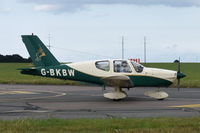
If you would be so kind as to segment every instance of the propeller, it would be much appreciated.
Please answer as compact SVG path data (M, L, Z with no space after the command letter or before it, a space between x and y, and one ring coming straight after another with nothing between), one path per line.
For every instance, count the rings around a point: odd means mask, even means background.
M186 75L182 73L181 72L181 63L180 58L179 56L178 65L177 77L178 83L177 81L178 92L180 89L180 79L185 77Z
M177 77L178 81L177 86L178 87L178 91L180 91L180 78L178 76L180 73L181 68L180 64L181 66L180 62L180 58L179 56L178 66Z
M103 85L102 87L102 91L103 93L106 89L106 85Z

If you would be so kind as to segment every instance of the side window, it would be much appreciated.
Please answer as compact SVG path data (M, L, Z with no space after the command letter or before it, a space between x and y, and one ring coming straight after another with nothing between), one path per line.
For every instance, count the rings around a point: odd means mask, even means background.
M114 66L114 72L125 73L131 73L132 72L130 67L127 62L128 61L119 60L117 60L113 62Z
M96 67L101 70L108 71L110 70L110 65L109 61L99 61L95 63Z
M136 72L141 73L143 71L144 67L140 64L138 64L133 61L131 62Z

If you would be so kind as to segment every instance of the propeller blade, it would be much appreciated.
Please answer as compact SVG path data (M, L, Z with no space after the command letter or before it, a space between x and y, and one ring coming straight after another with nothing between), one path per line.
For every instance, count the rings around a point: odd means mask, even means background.
M178 64L178 68L177 75L179 75L181 73L181 69L180 56L179 58ZM180 80L179 76L177 76L178 81L177 86L179 92L180 90Z
M180 89L180 79L184 78L185 77L187 76L185 74L181 72L181 63L180 58L179 56L179 60L177 68L178 66L177 70L178 68L177 73L177 81L178 79L177 86L179 92Z
M180 79L178 79L177 88L178 86L178 91L180 91Z
M104 84L102 87L102 92L106 90L106 86Z
M178 73L180 73L181 69L180 57L179 56L178 68Z

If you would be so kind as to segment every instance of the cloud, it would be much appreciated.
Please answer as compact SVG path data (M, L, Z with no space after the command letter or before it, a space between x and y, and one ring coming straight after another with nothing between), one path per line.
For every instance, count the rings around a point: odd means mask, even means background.
M146 6L155 5L161 5L175 7L188 7L195 6L199 7L200 5L200 0L18 0L27 3L33 3L37 5L34 8L35 10L40 11L46 11L63 12L76 11L84 8L89 5L111 5L115 4L138 5Z
M42 5L36 5L34 8L34 10L39 11L52 11L59 10L60 6L58 5L44 4L40 4Z
M12 6L8 4L7 5L7 1L1 0L0 3L0 13L2 14L6 14L11 12L12 10L11 6L12 8Z
M174 44L166 47L165 48L165 49L172 50L174 50L180 46L176 44Z
M3 8L1 9L0 7L0 13L10 13L11 12L11 8Z

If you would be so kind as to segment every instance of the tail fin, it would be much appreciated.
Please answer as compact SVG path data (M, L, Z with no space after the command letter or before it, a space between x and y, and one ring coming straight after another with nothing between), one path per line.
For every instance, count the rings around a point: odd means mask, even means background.
M30 56L31 56L31 58L35 67L39 67L44 66L42 67L51 66L60 65L60 63L58 61L47 48L39 38L35 35L22 35L22 39L24 43L25 44Z

